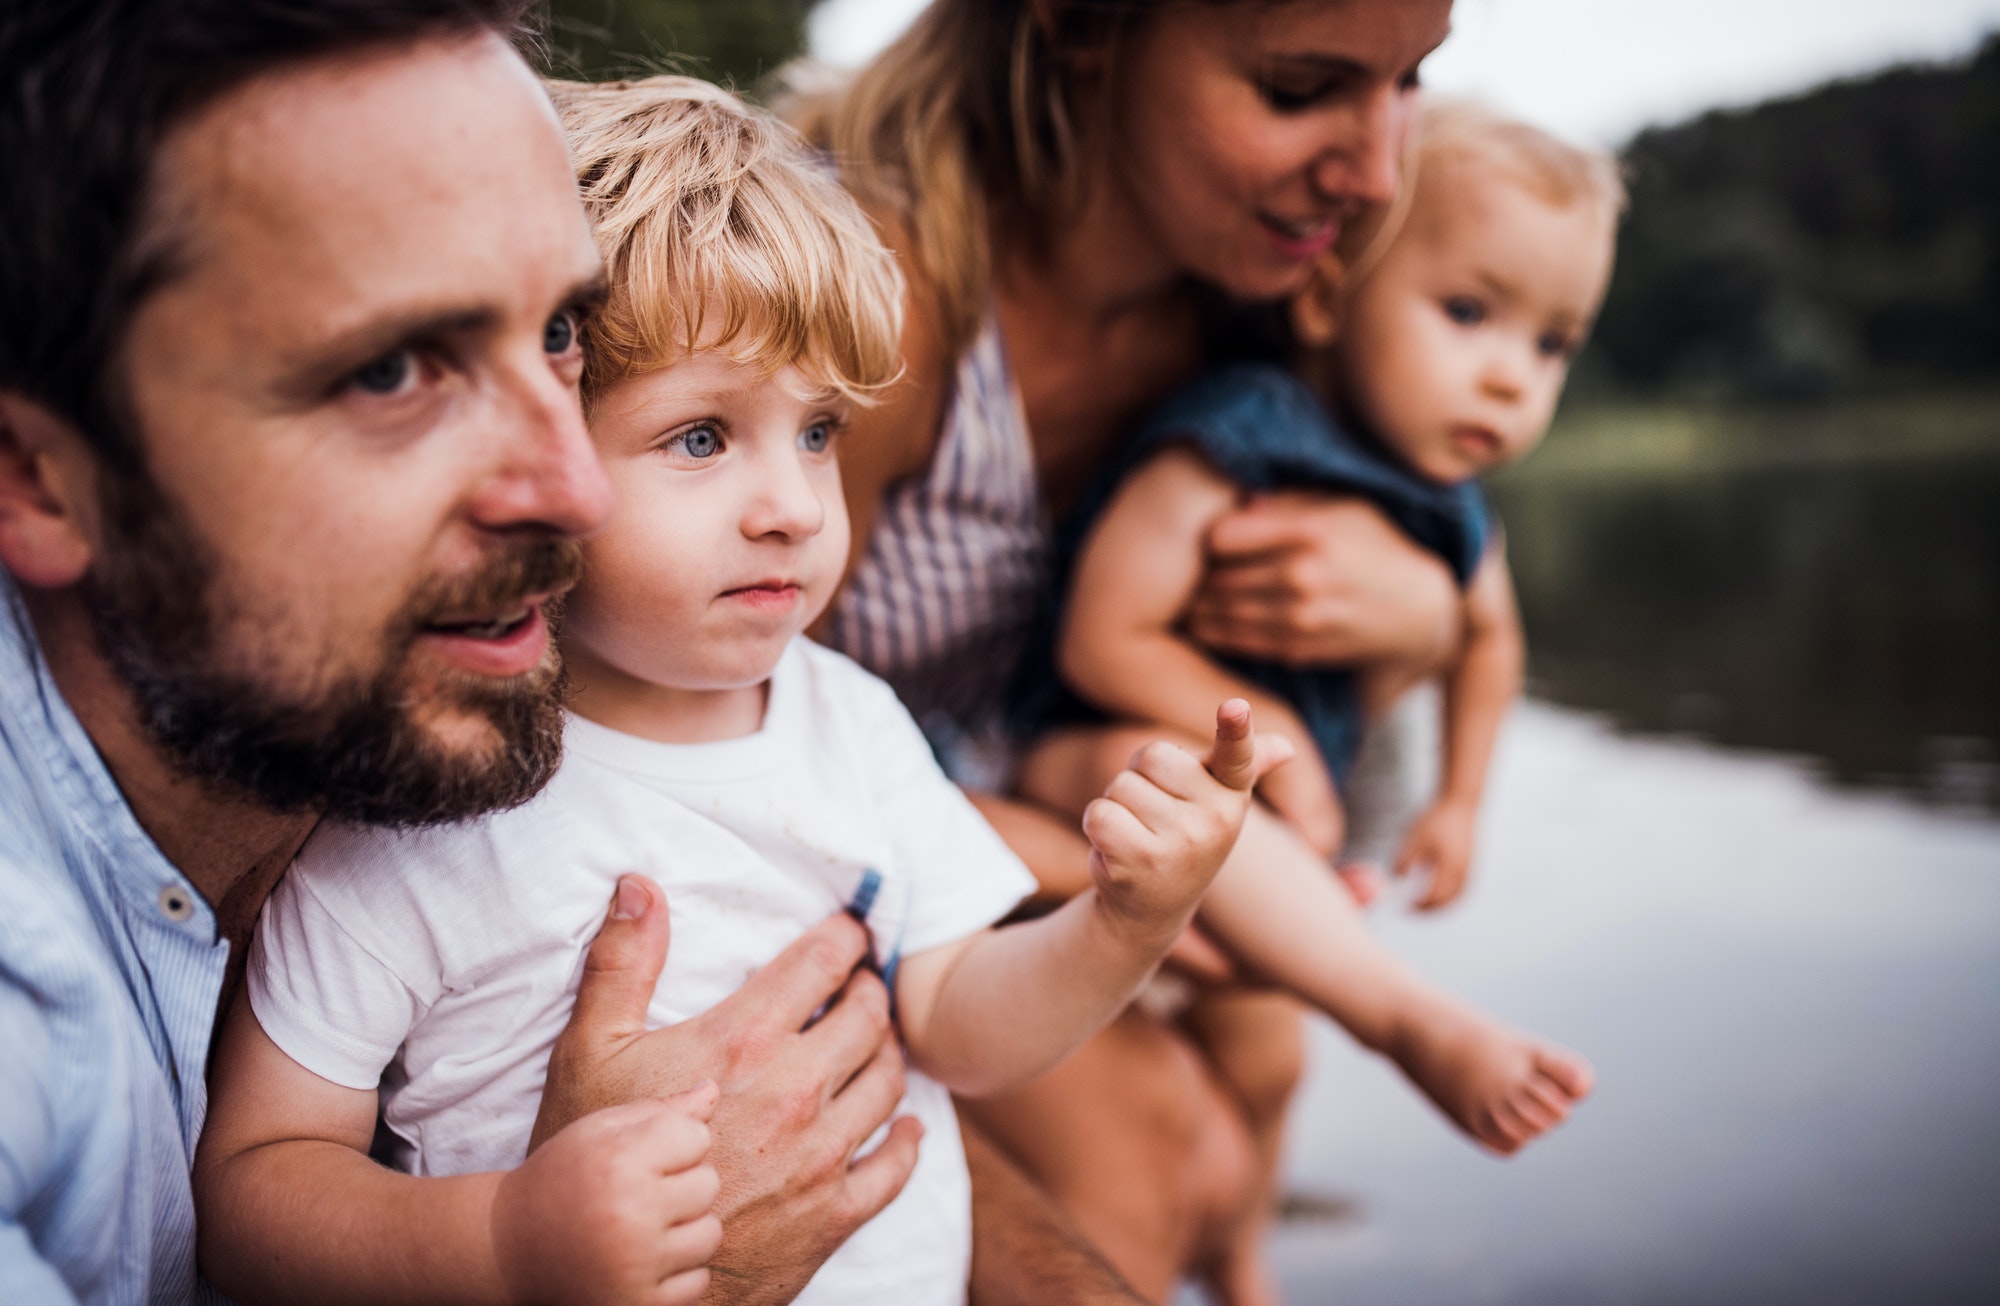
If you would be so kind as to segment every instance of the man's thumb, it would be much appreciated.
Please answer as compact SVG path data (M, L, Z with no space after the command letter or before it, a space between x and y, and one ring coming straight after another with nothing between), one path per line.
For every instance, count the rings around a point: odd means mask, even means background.
M667 955L669 940L669 914L659 889L646 877L628 874L620 879L607 917L586 956L570 1028L594 1040L641 1034L645 1028L645 1015Z

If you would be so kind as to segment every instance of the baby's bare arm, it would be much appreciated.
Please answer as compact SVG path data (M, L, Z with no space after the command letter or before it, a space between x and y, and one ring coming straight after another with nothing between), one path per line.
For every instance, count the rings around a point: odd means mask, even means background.
M1507 709L1522 690L1526 647L1504 549L1496 543L1480 566L1468 588L1466 602L1466 640L1459 661L1446 677L1446 759L1439 797L1479 804L1495 742Z
M1200 739L1210 734L1214 704L1234 696L1251 703L1261 731L1289 735L1302 747L1306 744L1290 705L1225 670L1178 629L1205 569L1204 538L1214 520L1237 504L1238 490L1190 449L1170 449L1142 466L1117 492L1082 546L1056 649L1058 670L1073 690L1105 712L1137 721L1167 724Z
M330 1083L295 1063L266 1034L241 999L228 1019L212 1079L211 1107L193 1169L202 1271L231 1297L244 1302L325 1303L403 1300L443 1303L614 1302L692 1306L707 1286L705 1263L721 1237L710 1211L716 1193L716 1173L703 1163L715 1088L598 1111L554 1135L519 1169L446 1178L414 1177L379 1166L369 1158L378 1095Z
M1498 733L1510 704L1521 690L1525 655L1524 640L1503 551L1496 545L1479 567L1466 593L1465 647L1445 675L1444 764L1439 791L1431 807L1414 822L1397 857L1397 874L1428 867L1429 884L1415 905L1425 910L1446 906L1460 895L1469 877L1477 815Z

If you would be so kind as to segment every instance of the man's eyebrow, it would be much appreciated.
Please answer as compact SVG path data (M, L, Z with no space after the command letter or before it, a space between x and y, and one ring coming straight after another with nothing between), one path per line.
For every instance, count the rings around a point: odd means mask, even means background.
M492 329L503 317L499 310L488 305L420 307L376 317L311 343L285 370L284 388L306 396L336 382L347 373L398 349Z
M601 268L593 274L573 284L561 301L564 308L580 312L587 316L602 308L609 298L610 288L607 273Z

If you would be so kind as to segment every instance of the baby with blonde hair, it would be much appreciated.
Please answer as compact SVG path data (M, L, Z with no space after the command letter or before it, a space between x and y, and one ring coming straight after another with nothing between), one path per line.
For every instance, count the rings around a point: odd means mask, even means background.
M1097 887L1047 917L995 929L1035 881L938 768L923 737L886 684L802 635L836 592L849 551L837 453L848 415L898 376L901 278L858 206L789 129L712 86L669 76L628 84L552 87L609 274L606 302L577 325L584 410L617 499L609 526L583 545L583 578L564 603L560 639L571 691L562 765L543 793L516 810L459 826L400 832L337 824L320 827L264 910L240 1010L222 1048L200 1173L206 1255L265 1265L268 1296L430 1296L465 1283L416 1275L444 1223L481 1209L512 1298L686 1302L700 1296L715 1238L699 1216L717 1189L690 1141L655 1109L621 1134L583 1120L544 1141L533 1137L543 1081L607 897L644 875L665 892L675 942L647 1013L653 1027L684 1021L717 1003L815 923L844 910L866 925L911 1066L897 1132L924 1136L908 1185L821 1267L798 1301L962 1303L970 1261L970 1187L949 1093L998 1093L1049 1068L1122 1009L1183 928L1239 830L1255 780L1290 750L1254 740L1243 703L1222 706L1207 762L1167 744L1143 753L1084 814ZM326 1254L338 1234L304 1198L308 1184L364 1174L378 1113L391 1161L441 1194L434 1209L414 1200L407 1245Z
M1592 1083L1582 1058L1507 1028L1435 991L1370 942L1328 943L1342 914L1326 908L1345 825L1341 793L1363 729L1419 679L1445 680L1445 767L1438 795L1409 832L1396 869L1429 871L1422 907L1443 906L1463 890L1489 760L1502 718L1522 680L1523 642L1499 535L1476 478L1527 454L1545 434L1567 374L1606 290L1623 190L1613 161L1471 104L1428 104L1414 158L1414 185L1375 244L1338 277L1329 274L1297 308L1308 351L1299 371L1260 361L1231 365L1199 378L1144 419L1118 462L1066 531L1067 590L1050 668L1020 686L1023 723L1045 732L1020 772L1024 794L1071 811L1087 800L1134 730L1201 729L1204 704L1233 694L1251 702L1265 728L1289 736L1299 753L1260 782L1262 803L1203 905L1203 921L1248 967L1330 1014L1369 1046L1389 1056L1462 1128L1487 1147L1507 1153L1560 1122ZM1295 489L1365 498L1450 570L1463 591L1462 639L1442 665L1303 666L1217 657L1181 630L1203 573L1209 526L1249 496Z

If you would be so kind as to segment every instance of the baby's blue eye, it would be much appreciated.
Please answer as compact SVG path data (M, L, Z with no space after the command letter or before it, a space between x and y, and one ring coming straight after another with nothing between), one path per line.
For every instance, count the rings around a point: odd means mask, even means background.
M1562 333L1548 332L1539 337L1537 341L1537 350L1544 358L1564 358L1569 356L1573 347L1568 337Z
M1487 316L1485 306L1477 299L1467 296L1453 296L1444 301L1443 310L1448 319L1459 325L1468 327L1477 326L1484 322Z
M827 423L817 423L803 430L798 437L798 444L801 449L810 453L824 452L829 446L832 438L832 429Z
M711 427L697 427L680 436L677 441L680 445L683 453L692 458L705 459L715 456L720 450L720 435Z

